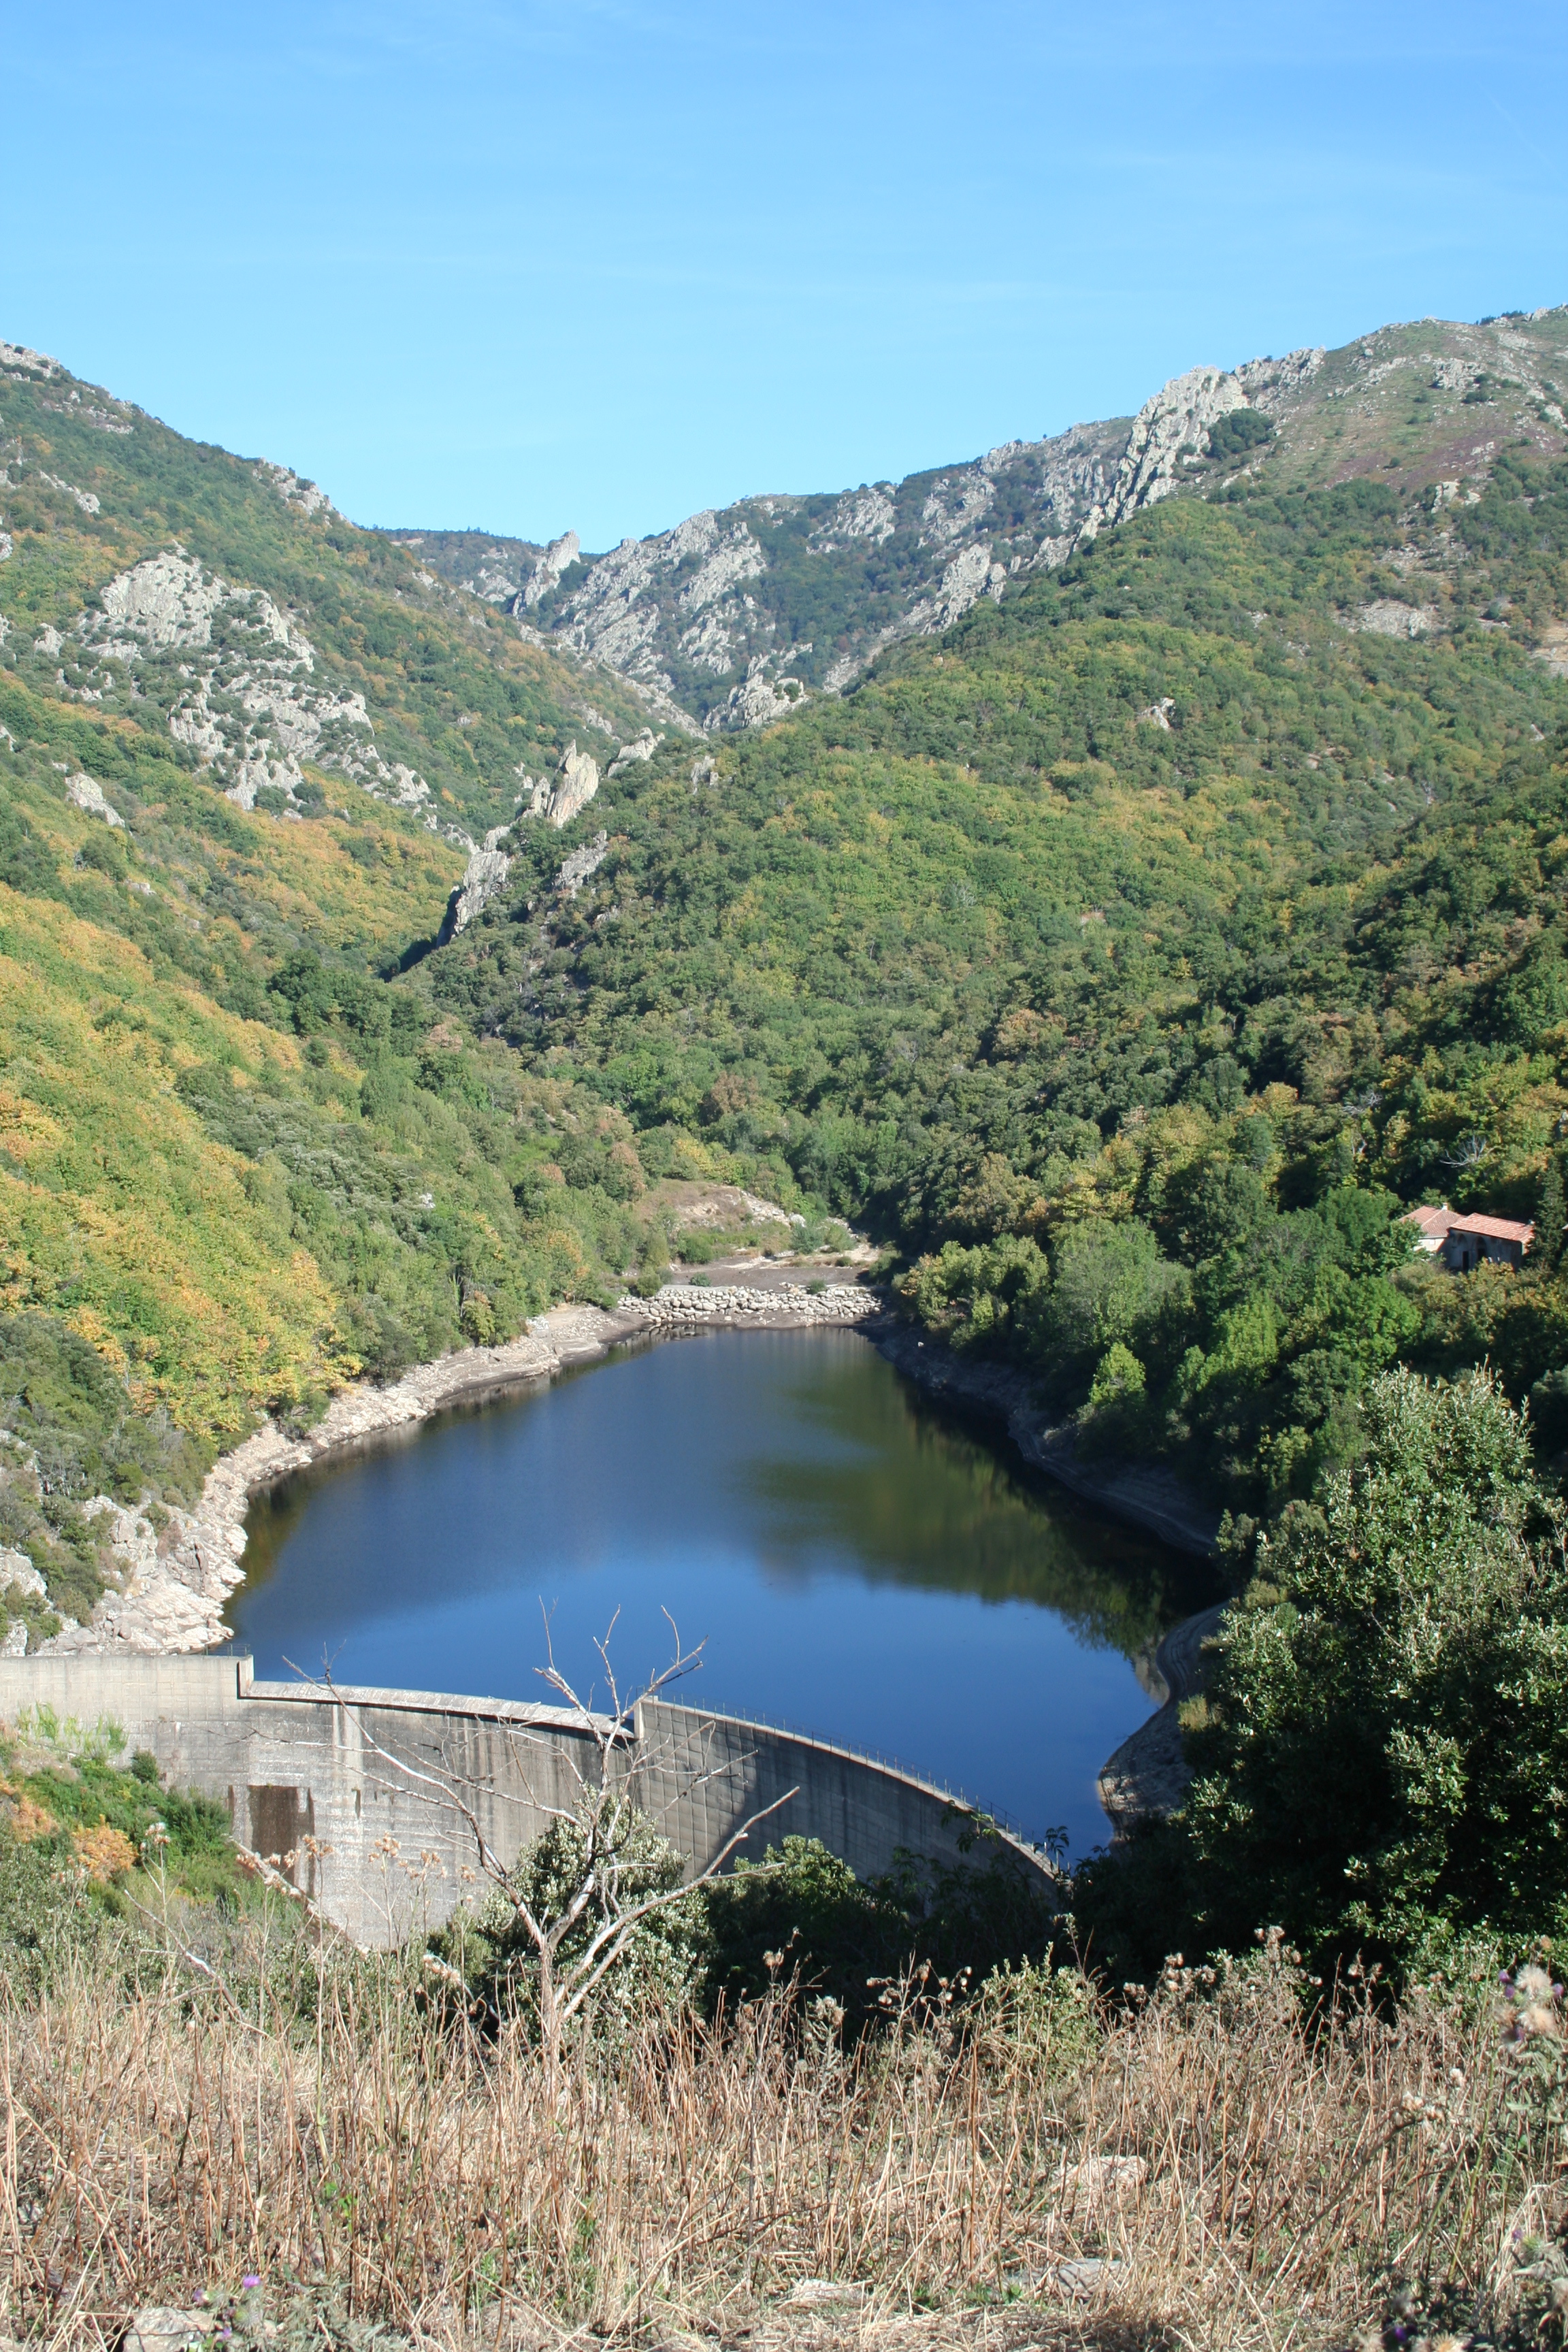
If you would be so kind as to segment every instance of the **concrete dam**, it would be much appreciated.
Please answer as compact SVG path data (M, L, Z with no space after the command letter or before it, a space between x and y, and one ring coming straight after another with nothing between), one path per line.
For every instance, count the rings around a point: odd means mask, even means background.
M226 1807L237 1843L268 1859L332 1922L362 1944L389 1947L444 1922L473 1886L476 1836L452 1799L459 1793L491 1850L508 1864L563 1811L572 1811L581 1778L595 1779L608 1720L561 1708L403 1690L334 1687L255 1680L250 1658L194 1654L0 1659L0 1717L13 1725L26 1709L47 1709L89 1731L105 1720L124 1734L124 1753L151 1752L165 1787L199 1791ZM956 1864L973 1808L900 1769L805 1736L660 1699L639 1699L611 1754L623 1757L637 1801L698 1874L751 1818L775 1805L739 1851L752 1860L790 1834L816 1837L864 1879L888 1870L899 1851ZM1029 1872L1050 1877L1046 1855L1003 1831L1001 1846Z

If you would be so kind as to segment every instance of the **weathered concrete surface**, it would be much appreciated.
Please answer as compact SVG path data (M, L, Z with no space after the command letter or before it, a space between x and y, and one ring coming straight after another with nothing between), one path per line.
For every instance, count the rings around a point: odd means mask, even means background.
M446 1919L475 1882L476 1838L451 1798L459 1791L491 1849L508 1863L598 1773L594 1719L562 1709L436 1694L256 1683L249 1658L70 1656L0 1660L0 1717L14 1723L24 1708L45 1706L88 1727L106 1717L124 1731L127 1751L150 1750L167 1786L197 1790L226 1806L237 1842L268 1858L358 1942L388 1946ZM863 1876L889 1869L899 1849L955 1861L964 1809L939 1789L873 1760L798 1735L663 1702L642 1703L623 1752L639 1801L696 1871L707 1867L750 1816L784 1798L743 1849L753 1858L788 1833L817 1837ZM1021 1866L1049 1876L1044 1856L1009 1838Z
M642 1702L637 1710L643 1753L638 1801L655 1818L680 1824L665 1832L699 1870L711 1864L739 1822L778 1803L744 1850L751 1860L789 1833L817 1838L864 1879L887 1872L900 1850L955 1864L962 1858L960 1834L974 1811L938 1787L899 1769L801 1734L661 1701ZM1004 1832L1005 1847L1032 1869L1047 1870L1038 1851Z

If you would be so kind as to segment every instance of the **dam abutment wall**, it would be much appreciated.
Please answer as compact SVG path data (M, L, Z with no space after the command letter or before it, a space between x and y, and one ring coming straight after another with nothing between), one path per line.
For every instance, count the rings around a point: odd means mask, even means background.
M13 1725L29 1709L90 1732L102 1722L124 1735L124 1756L151 1752L165 1786L197 1791L226 1807L237 1843L263 1855L289 1857L284 1874L360 1944L389 1946L444 1921L475 1885L475 1831L452 1798L458 1791L491 1850L509 1863L561 1812L574 1811L582 1778L595 1779L606 1721L558 1708L430 1693L262 1682L253 1678L250 1658L210 1654L0 1658L0 1718ZM887 1871L900 1850L955 1863L972 1808L899 1769L799 1734L661 1700L639 1701L635 1727L613 1752L624 1756L640 1804L697 1873L708 1867L749 1818L773 1807L738 1851L752 1860L790 1834L816 1837L864 1878ZM1045 1856L1010 1835L1004 1841L1024 1868L1049 1874Z

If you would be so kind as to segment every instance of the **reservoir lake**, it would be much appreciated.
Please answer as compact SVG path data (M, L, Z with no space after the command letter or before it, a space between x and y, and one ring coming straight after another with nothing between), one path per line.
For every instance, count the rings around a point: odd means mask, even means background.
M404 1438L321 1465L256 1498L247 1519L247 1577L228 1613L262 1678L331 1670L336 1681L544 1702L545 1612L557 1661L585 1699L603 1705L606 1683L593 1643L619 1612L611 1654L625 1697L669 1660L668 1611L687 1648L704 1643L702 1667L668 1695L689 1704L769 1720L891 1759L991 1809L1037 1841L1060 1830L1079 1857L1109 1835L1094 1780L1112 1748L1152 1710L1131 1662L1209 1597L1209 1571L1029 1474L1007 1447L930 1404L859 1335L820 1328L700 1334L616 1349L607 1360L494 1403L447 1412Z

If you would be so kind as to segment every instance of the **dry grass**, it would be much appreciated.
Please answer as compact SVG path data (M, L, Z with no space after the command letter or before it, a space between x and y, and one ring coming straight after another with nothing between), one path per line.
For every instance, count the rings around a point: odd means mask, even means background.
M453 2344L559 2341L574 2332L779 2336L782 2315L863 2341L894 2326L901 2341L1081 2341L1241 2347L1332 2345L1380 2315L1390 2277L1462 2281L1497 2304L1518 2272L1514 2231L1541 2224L1564 2155L1552 2101L1540 2097L1521 2158L1502 2157L1500 2119L1526 2080L1488 2014L1416 2002L1394 2026L1363 2013L1310 2040L1300 2029L1299 1985L1277 1954L1214 1990L1173 1971L1135 2013L1097 2018L1088 1992L1031 1983L962 2034L943 2009L904 2000L882 2040L847 2058L831 2022L778 1995L718 2030L667 2020L616 2047L581 2044L553 2087L520 2040L490 2046L416 2000L408 1979L387 1968L317 1962L297 1948L292 1964L319 2011L307 2022L275 1965L193 1998L191 1971L172 1966L141 1990L79 1963L32 2004L6 1995L0 2030L5 2145L0 2249L14 2329L57 2346L114 2342L129 2311L261 2274L272 2310L326 2308ZM860 2299L833 2310L807 2280L853 2284ZM1067 2280L1061 2266L1088 2257L1107 2266ZM312 2316L310 2342L345 2338Z

